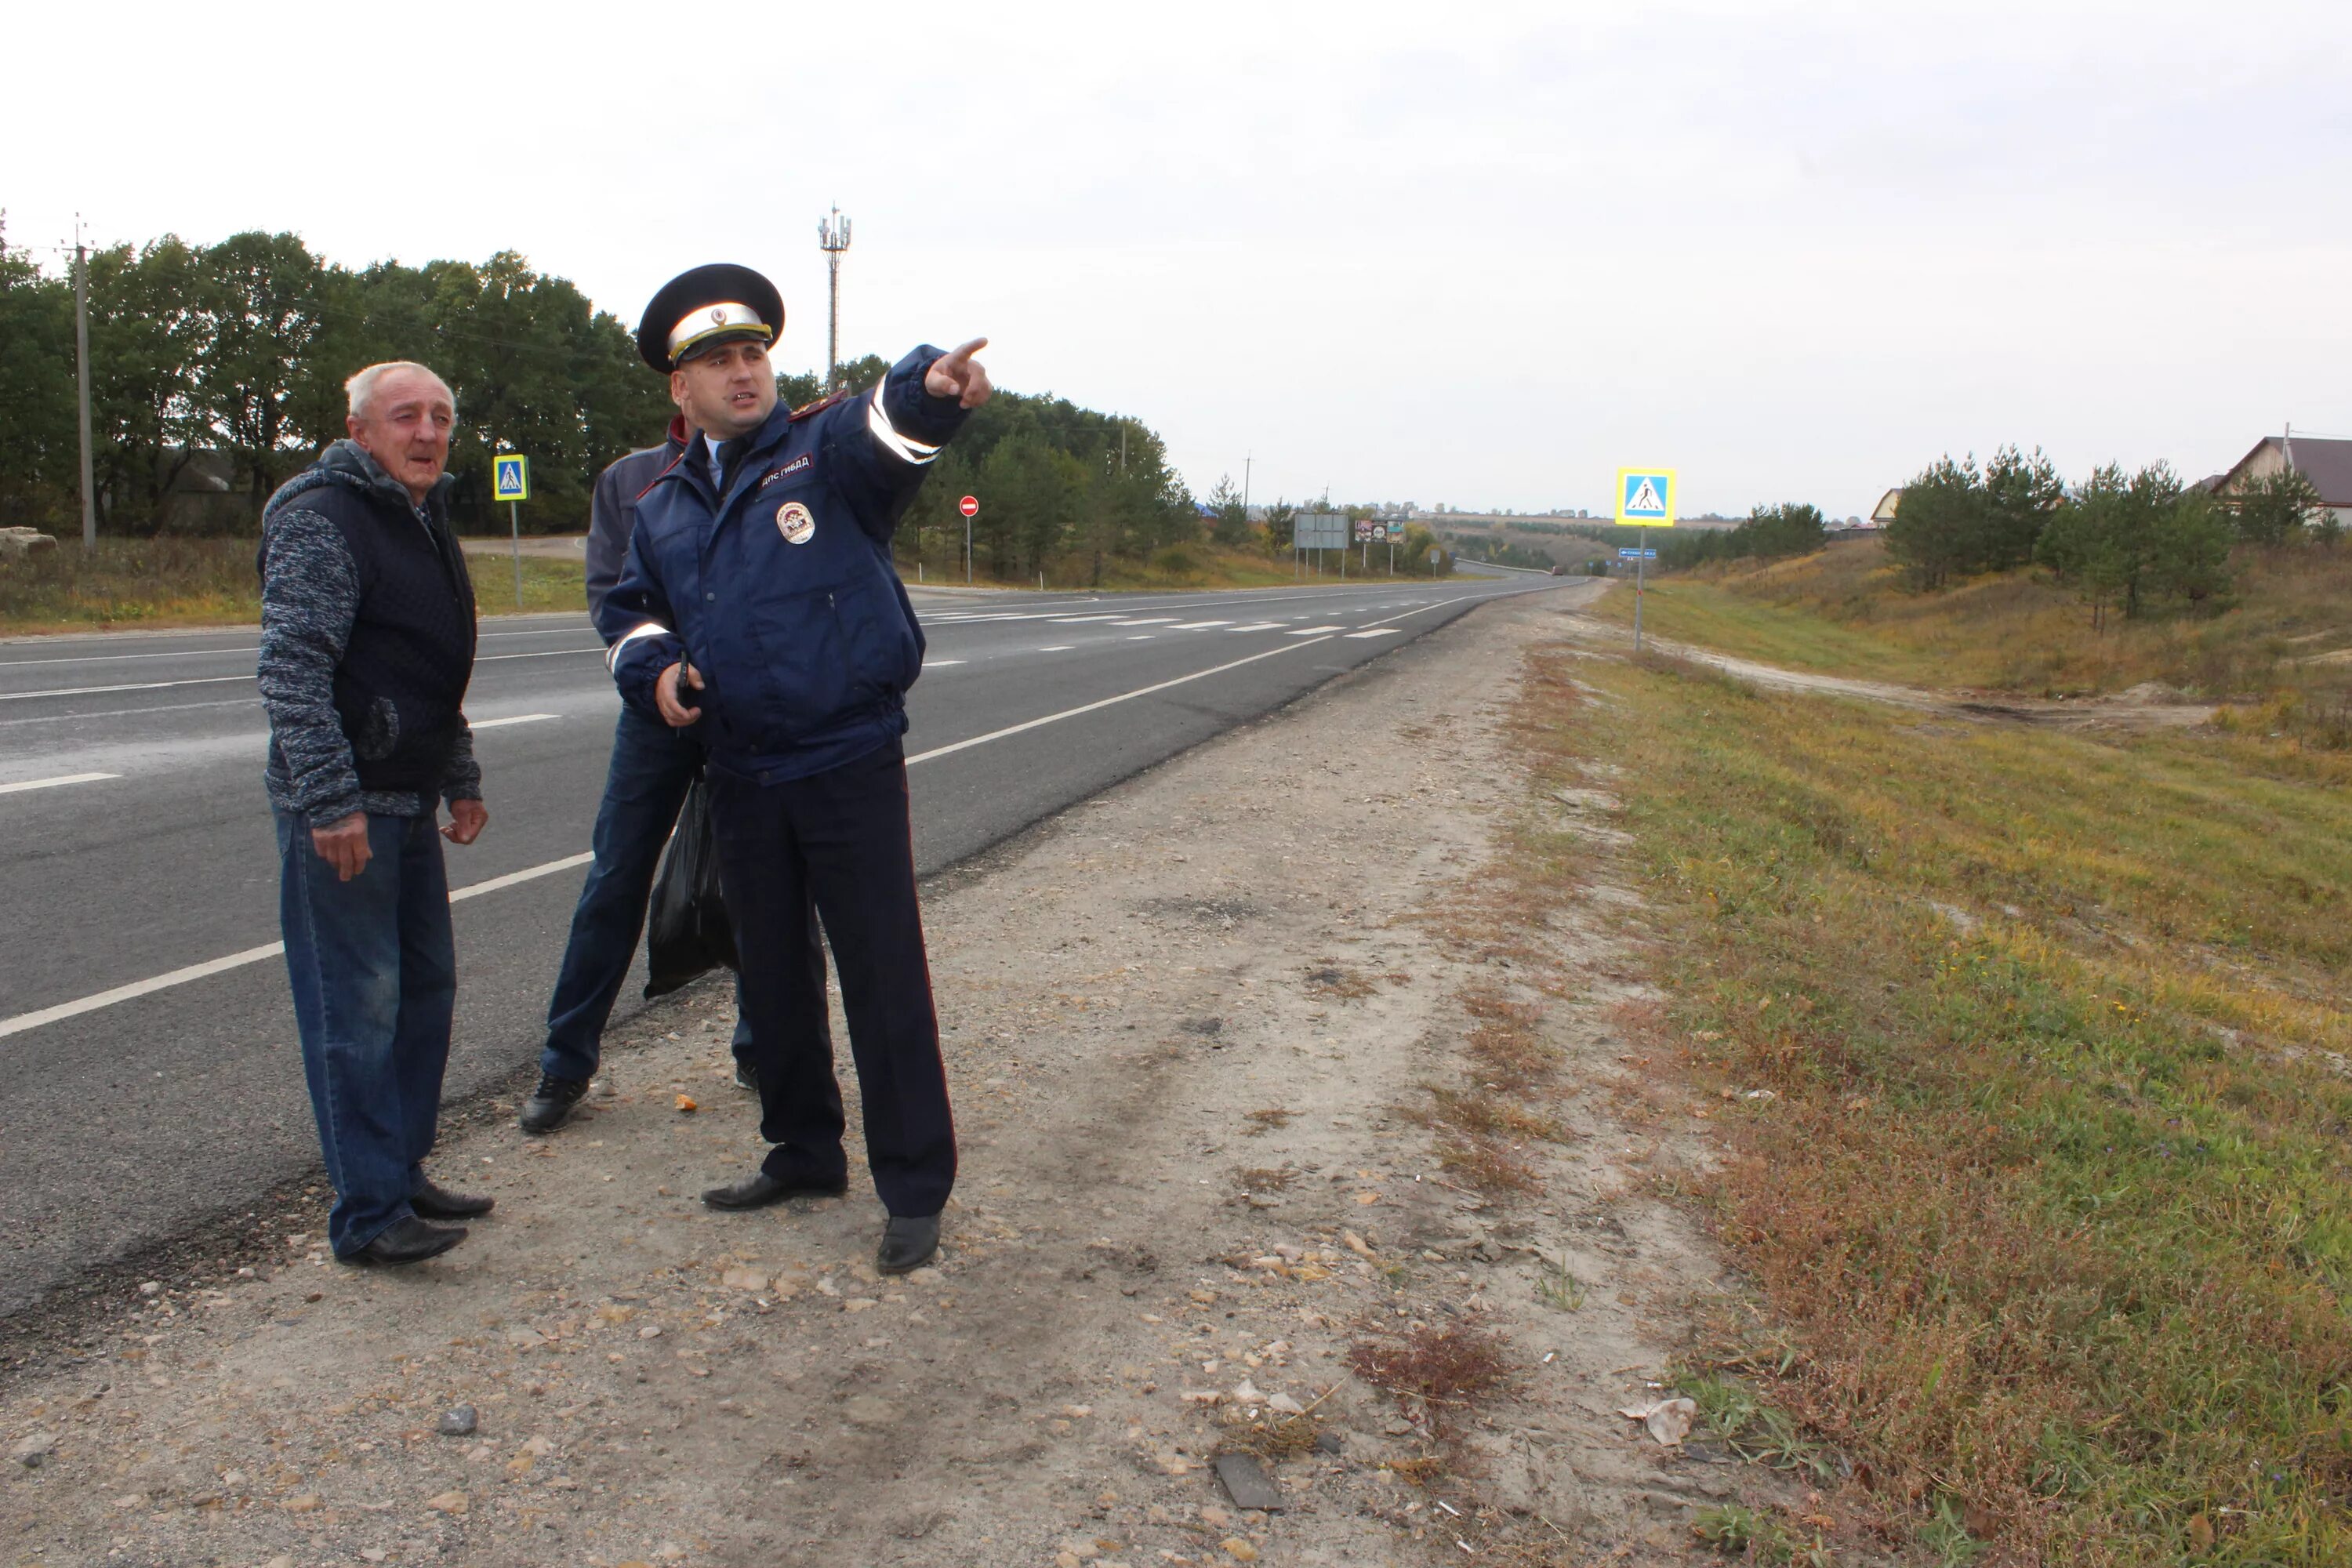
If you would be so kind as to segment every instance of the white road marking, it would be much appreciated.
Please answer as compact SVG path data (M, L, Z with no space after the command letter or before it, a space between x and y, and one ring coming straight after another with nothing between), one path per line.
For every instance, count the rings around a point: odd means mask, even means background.
M475 721L470 721L469 727L475 733L485 730L538 721L558 720L560 715L550 713L535 713L524 715Z
M1163 625L1172 625L1181 618L1177 616L1166 616L1145 618L1121 618L1114 620L1111 624L1125 626L1132 626Z
M1203 629L1227 626L1232 623L1223 620L1209 620L1198 622L1181 623L1171 626L1168 629L1178 631L1192 629Z
M0 1021L0 1038L282 955L283 942L273 942ZM907 765L911 766L1047 725L1195 681L1315 644L1309 641L1285 645L1191 674L1141 688L908 756ZM593 852L583 852L451 891L450 902L457 902L592 862Z
M123 775L110 773L91 772L16 783L0 784L0 795L30 791L119 778Z
M1035 651L1044 652L1072 651L1076 645L1055 645L1039 648Z
M1231 632L1244 633L1260 631L1269 629L1280 629L1286 624L1283 622L1262 622L1230 627Z
M1375 638L1391 635L1402 635L1402 628L1395 627L1388 627L1346 633L1346 637L1349 639Z
M1142 634L1128 637L1124 640L1137 641L1143 640L1154 640L1155 634Z
M1286 634L1291 637L1310 637L1325 634L1338 633L1343 630L1342 626L1329 625L1294 629Z
M0 1038L282 955L285 948L281 941L179 969L38 1011L0 1020ZM449 900L452 904L589 863L593 859L593 851L572 856L450 891Z
M20 692L0 693L0 701L37 698L78 696L165 689L206 684L216 684L240 681L251 683L256 678L251 673L231 676L62 689L55 689Z
M947 659L926 659L920 668L927 669L961 665L969 661L963 659L949 658Z
M1061 625L1069 625L1117 620L1120 618L1120 613L1107 614L1064 617L1055 617L1053 624Z
M906 759L908 767L937 758L1194 681L1291 651L1293 647L1305 647L1313 643L1282 646L1192 674L1176 678L920 752Z

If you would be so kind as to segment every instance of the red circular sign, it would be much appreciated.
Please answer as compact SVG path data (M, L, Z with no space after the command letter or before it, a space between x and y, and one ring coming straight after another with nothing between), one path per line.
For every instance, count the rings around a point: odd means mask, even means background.
M959 510L967 518L975 517L979 510L979 503L975 496L966 495L960 500Z

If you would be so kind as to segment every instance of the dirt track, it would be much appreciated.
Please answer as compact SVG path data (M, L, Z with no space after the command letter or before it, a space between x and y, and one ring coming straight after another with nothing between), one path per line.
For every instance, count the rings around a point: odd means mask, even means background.
M750 1103L728 1084L724 993L662 1012L663 1035L614 1045L593 1116L541 1143L498 1127L447 1139L437 1173L497 1194L500 1210L446 1259L399 1273L352 1272L322 1260L316 1234L286 1237L257 1276L167 1279L105 1327L86 1362L28 1373L0 1395L0 1434L43 1455L0 1476L0 1551L17 1563L1337 1563L1685 1561L1692 1508L1759 1482L1738 1467L1663 1449L1614 1409L1650 1398L1717 1265L1653 1178L1706 1158L1692 1135L1628 1128L1612 1106L1624 1064L1611 1009L1643 995L1625 945L1639 903L1611 882L1605 787L1536 803L1503 725L1527 646L1564 636L1580 589L1498 605L1056 819L926 893L965 1160L941 1266L885 1283L866 1267L881 1215L859 1174L851 1198L737 1217L706 1212L694 1194L757 1159ZM1478 1196L1437 1164L1431 1134L1406 1114L1424 1082L1462 1083L1470 996L1511 999L1569 1058L1553 1104L1566 1136L1524 1146L1545 1191L1503 1203ZM1502 1397L1455 1412L1394 1399L1349 1370L1352 1343L1427 1324L1496 1334L1512 1380ZM1531 814L1591 843L1591 882L1507 944L1481 942L1474 910L1507 828ZM1207 1466L1215 1452L1264 1439L1288 1401L1321 1444L1277 1458L1280 1511L1237 1509ZM475 1435L436 1436L443 1410L476 1406Z

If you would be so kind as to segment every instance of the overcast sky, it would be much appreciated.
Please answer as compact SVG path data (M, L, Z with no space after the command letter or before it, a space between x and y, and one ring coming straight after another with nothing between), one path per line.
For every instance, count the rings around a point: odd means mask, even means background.
M80 211L100 242L288 228L341 264L521 252L630 322L666 278L705 259L749 262L777 279L791 311L779 366L822 363L825 280L814 225L835 201L856 223L843 294L845 354L988 334L998 384L1130 414L1161 431L1196 492L1254 458L1251 495L1602 509L1620 465L1678 465L1686 512L1798 499L1852 514L1940 453L2041 443L2071 476L2107 459L2209 473L2284 425L2352 436L2352 6L2340 4L1790 3L1115 5L365 5L54 6L11 14L9 91L0 99L0 202L12 244L52 244Z

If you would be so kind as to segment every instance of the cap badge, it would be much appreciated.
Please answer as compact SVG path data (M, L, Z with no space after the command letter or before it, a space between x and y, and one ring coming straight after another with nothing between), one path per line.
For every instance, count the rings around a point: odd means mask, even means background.
M776 523L784 540L793 545L804 544L814 536L814 525L813 514L805 504L796 500L784 502L775 515Z
M709 319L714 325L721 325L726 321L727 316L725 309L721 306L712 308L709 311Z

